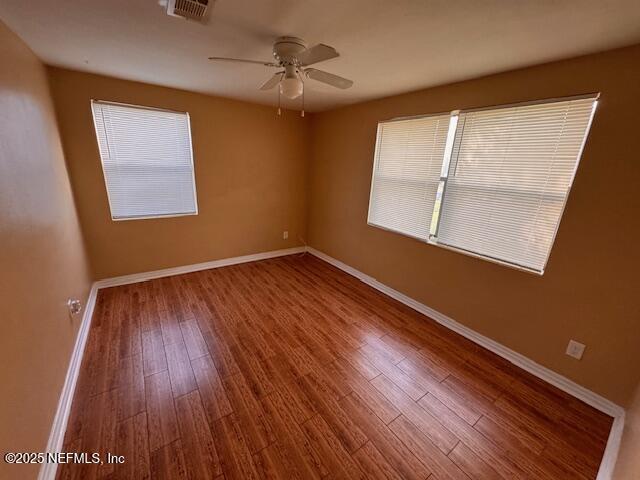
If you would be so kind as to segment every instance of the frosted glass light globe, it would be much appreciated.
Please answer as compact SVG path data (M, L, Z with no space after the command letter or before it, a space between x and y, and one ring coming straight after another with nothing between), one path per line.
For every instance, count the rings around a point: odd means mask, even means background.
M280 81L280 90L282 95L290 99L294 99L302 95L303 91L303 83L300 79L295 76L290 77L286 77Z

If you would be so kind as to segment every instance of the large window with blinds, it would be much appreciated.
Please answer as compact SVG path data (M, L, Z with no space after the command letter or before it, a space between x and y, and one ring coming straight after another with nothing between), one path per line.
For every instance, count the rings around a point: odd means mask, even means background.
M197 214L197 205L189 117L187 113L99 101L92 101L93 116L112 219L121 220L176 216Z
M542 102L452 112L448 114L381 122L378 127L368 220L370 224L415 237L424 241L540 274L544 271L595 111L597 94Z

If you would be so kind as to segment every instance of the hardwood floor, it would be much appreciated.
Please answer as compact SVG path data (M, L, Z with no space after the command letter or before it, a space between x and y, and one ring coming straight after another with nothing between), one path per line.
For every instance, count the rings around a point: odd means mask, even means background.
M92 465L66 464L59 467L58 478L246 479L255 478L375 478L451 480L488 479L595 479L612 419L314 257L290 256L100 290L65 440L64 451L112 453L125 456L125 464Z

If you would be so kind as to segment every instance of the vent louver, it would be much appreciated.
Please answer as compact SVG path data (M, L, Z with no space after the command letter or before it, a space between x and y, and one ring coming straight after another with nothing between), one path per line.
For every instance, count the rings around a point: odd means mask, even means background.
M207 10L210 0L173 0L169 0L167 6L167 14L174 16L182 17L187 19L199 21L204 21ZM211 0L212 4L213 0Z

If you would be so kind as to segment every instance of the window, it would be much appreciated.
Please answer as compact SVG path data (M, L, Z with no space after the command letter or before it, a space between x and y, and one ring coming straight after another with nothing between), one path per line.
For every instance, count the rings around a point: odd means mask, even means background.
M112 220L121 220L197 214L197 208L189 117L188 113L177 112L98 101L92 101L93 116L111 212Z
M369 223L422 239L427 240L438 183L440 179L442 160L444 153L449 123L449 115L427 117L380 123L378 127L378 140L376 146L376 159L370 198Z
M369 223L417 237L428 242L542 274L546 265L595 109L597 95L537 103L456 112L413 120L402 119L379 124L369 211ZM422 190L409 191L398 188L387 194L388 171L392 171L404 182L422 183ZM437 125L446 123L449 129L444 142L437 127L418 131L407 126L413 121ZM423 146L422 150L411 148L407 144Z

